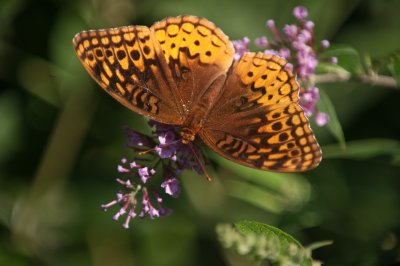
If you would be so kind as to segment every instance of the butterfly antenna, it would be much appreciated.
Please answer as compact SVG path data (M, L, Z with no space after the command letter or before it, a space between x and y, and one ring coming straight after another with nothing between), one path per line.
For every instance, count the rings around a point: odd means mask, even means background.
M192 143L187 144L189 145L195 158L197 162L200 166L203 173L208 181L211 181L212 178L211 177L207 172L203 163L198 155L196 151L191 144Z
M144 150L137 153L140 155L144 155L149 153L155 150L155 148L150 149L146 150Z

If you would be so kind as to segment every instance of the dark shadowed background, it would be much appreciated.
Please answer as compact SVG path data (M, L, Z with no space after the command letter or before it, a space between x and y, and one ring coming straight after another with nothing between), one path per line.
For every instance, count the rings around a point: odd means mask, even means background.
M104 214L98 206L113 199L118 187L114 180L117 176L116 165L129 151L124 148L123 126L127 125L147 132L145 119L125 108L106 94L92 80L76 58L71 43L72 38L78 31L134 24L149 25L166 17L187 14L202 16L214 22L233 40L248 36L252 38L270 33L264 26L267 19L275 19L280 27L293 21L292 8L300 4L309 8L311 20L315 22L316 39L330 39L333 44L348 44L359 50L362 56L383 57L400 48L400 1L390 0L249 1L231 0L214 1L176 0L117 0L68 1L64 0L0 0L0 265L155 265L159 266L216 265L229 265L224 249L219 245L215 231L215 224L250 219L276 226L293 235L305 245L322 240L333 240L334 244L315 251L314 257L328 265L398 265L400 258L400 90L364 85L354 82L331 84L318 86L330 96L344 131L348 146L353 148L354 153L341 152L335 139L326 127L322 129L312 124L326 157L315 171L299 174L279 174L263 172L235 165L210 152L212 183L190 172L182 175L183 191L180 198L166 201L166 205L175 209L172 216L154 220L135 220L130 230L124 230L119 222L112 221L113 209Z

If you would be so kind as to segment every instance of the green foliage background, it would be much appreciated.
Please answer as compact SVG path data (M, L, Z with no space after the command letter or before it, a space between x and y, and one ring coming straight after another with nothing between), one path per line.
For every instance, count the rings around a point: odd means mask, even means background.
M182 176L183 192L179 199L165 202L175 210L173 216L155 220L136 220L128 232L111 219L113 209L104 214L98 206L111 200L118 187L115 182L117 164L122 156L130 154L123 146L122 126L127 124L137 129L146 128L144 119L123 107L100 90L76 59L71 43L74 34L83 30L135 24L149 25L167 16L190 14L206 17L220 27L232 40L248 36L252 38L266 34L265 21L272 17L280 26L294 21L291 14L293 7L299 4L307 6L314 22L317 39L327 38L334 43L352 45L363 55L381 59L400 47L400 2L393 0L320 0L316 1L240 0L203 1L189 0L117 0L68 1L64 0L0 0L0 265L175 265L229 265L231 258L218 243L215 231L216 223L254 220L273 225L293 235L305 245L322 240L333 240L334 244L314 252L314 258L321 260L327 265L393 265L400 262L400 143L400 90L351 82L320 85L333 104L345 135L347 151L343 151L328 129L313 127L325 154L324 160L316 170L302 174L274 174L238 166L210 152L212 183L189 172ZM343 64L351 69L354 62L350 60ZM235 265L253 265L247 261L241 261Z

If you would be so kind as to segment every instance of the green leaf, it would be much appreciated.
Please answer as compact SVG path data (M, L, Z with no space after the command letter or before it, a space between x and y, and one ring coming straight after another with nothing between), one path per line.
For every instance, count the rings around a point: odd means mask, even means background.
M287 248L291 243L294 244L299 247L303 248L299 241L298 242L295 238L281 230L275 227L262 223L254 221L250 221L244 220L246 221L242 221L235 223L236 228L242 233L245 234L254 233L257 235L262 235L266 237L266 238L270 238L276 236L279 240L283 248Z
M350 46L346 45L332 45L322 56L326 58L335 57L338 59L338 65L342 67L348 71L354 74L360 74L364 73L364 72L360 56L357 50Z
M396 80L398 88L400 88L400 59L394 59L392 63L388 65L388 69L389 69L394 79Z
M366 159L381 155L391 155L394 157L400 154L400 141L389 139L367 139L363 140L358 140L345 143L347 148L343 149L337 145L327 145L323 147L323 153L325 158L343 158L362 159Z
M281 265L280 261L285 261L285 258L289 258L293 261L298 263L302 266L312 266L312 259L310 254L295 238L281 230L275 227L266 224L253 221L242 221L235 223L235 225L239 232L245 235L251 235L264 236L267 240L274 239L278 239L279 252L279 256L277 260L277 265ZM294 247L297 247L296 251L294 251Z
M281 230L273 226L254 221L241 221L234 224L234 226L227 224L221 224L217 225L216 229L220 243L224 248L232 249L238 254L259 262L258 266L263 262L267 263L261 265L294 265L311 266L314 262L311 256L312 251L323 246L330 245L333 241L322 241L312 244L308 247L304 248L295 238ZM248 262L244 265L250 265ZM237 265L243 265L243 263Z
M337 116L336 111L328 95L322 90L320 90L320 100L317 104L318 107L320 111L325 112L329 115L330 119L329 124L328 122L327 127L334 137L336 138L340 145L343 150L346 146L346 144L344 134L341 125Z
M343 67L337 64L334 64L326 62L320 62L317 67L316 71L318 74L329 73L334 73L340 76L343 76L348 77L352 74Z

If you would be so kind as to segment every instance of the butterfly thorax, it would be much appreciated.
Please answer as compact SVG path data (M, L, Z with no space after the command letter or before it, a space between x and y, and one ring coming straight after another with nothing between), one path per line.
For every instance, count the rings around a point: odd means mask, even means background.
M193 108L188 116L185 121L181 131L180 130L180 135L182 138L182 142L183 144L187 144L195 140L195 137L199 131L203 128L204 120L206 116L208 110L207 106L201 104Z
M190 111L186 118L181 131L180 134L182 138L182 143L187 144L190 142L194 141L195 137L202 129L210 111L215 103L217 102L221 94L222 88L226 78L225 73L216 78L208 87L197 100L193 105L193 107Z

